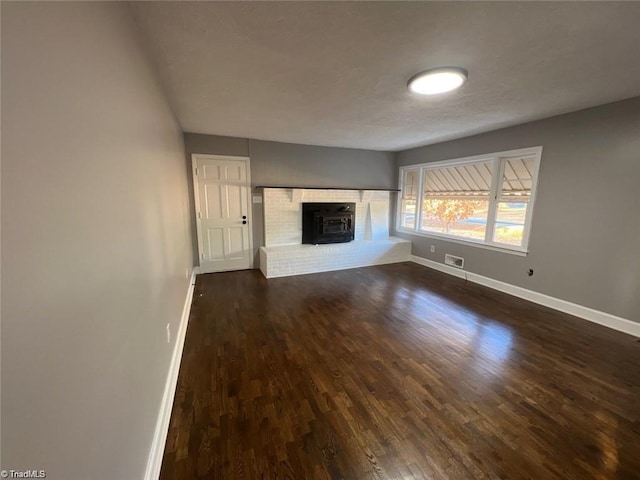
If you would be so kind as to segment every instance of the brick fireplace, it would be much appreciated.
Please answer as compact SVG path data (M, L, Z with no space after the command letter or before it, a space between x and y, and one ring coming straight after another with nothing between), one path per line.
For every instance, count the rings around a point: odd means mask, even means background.
M265 188L263 202L265 225L265 246L260 248L260 264L263 274L268 278L326 271L380 264L406 261L410 260L410 242L389 236L389 218L391 194L387 191L284 188ZM302 215L304 203L349 203L354 205L355 209L354 219L355 223L353 242L315 245L302 243Z

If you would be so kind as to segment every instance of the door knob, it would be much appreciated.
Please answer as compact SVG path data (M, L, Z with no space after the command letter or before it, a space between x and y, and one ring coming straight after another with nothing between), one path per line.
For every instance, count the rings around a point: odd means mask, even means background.
M242 224L247 224L247 222L248 221L244 220L243 219Z
M246 219L247 218L245 214L244 216L243 214L242 219Z

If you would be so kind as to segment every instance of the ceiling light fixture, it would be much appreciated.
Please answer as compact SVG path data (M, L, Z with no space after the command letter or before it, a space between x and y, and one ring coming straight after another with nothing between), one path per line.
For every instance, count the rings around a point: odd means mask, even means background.
M412 93L430 95L445 93L459 88L467 82L468 74L465 69L457 67L437 67L418 73L411 78L408 83L408 88Z

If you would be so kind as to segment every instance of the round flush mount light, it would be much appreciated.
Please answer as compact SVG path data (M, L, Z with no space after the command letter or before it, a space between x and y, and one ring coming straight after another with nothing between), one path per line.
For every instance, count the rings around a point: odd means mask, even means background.
M448 92L460 88L467 80L468 74L465 69L457 67L438 67L421 72L413 76L408 83L408 88L412 93L428 95L433 95Z

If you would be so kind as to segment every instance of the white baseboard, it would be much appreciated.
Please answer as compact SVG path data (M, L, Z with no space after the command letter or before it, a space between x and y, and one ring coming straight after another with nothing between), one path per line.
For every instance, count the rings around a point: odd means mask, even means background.
M560 299L510 284L477 274L412 255L410 260L415 263L476 283L557 310L634 336L640 337L640 323Z
M193 268L193 271L194 275L197 275L201 273L201 271L200 266L197 266Z
M162 401L155 430L144 479L147 480L158 480L161 468L172 409L177 383L184 344L190 312L194 289L196 273L196 269L194 267L190 280L174 347Z

